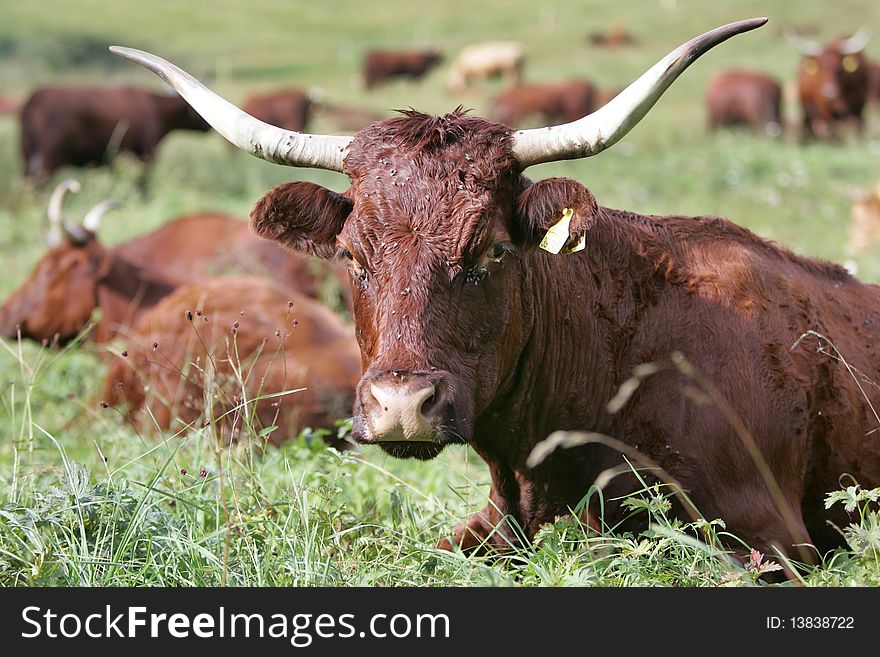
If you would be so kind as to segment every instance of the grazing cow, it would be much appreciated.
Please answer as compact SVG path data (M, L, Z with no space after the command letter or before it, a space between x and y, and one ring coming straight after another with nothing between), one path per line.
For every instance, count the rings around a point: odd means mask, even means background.
M709 128L714 129L723 126L743 125L766 133L772 136L778 136L781 132L783 123L781 111L782 99L782 87L776 80L764 74L743 70L731 70L717 73L711 78L707 89L706 100Z
M461 50L450 68L447 79L447 90L453 93L461 93L476 84L483 84L492 77L502 77L510 87L521 84L525 59L521 44L514 42L487 42L468 45Z
M134 87L43 87L33 92L22 107L20 114L21 131L20 141L24 175L42 184L63 166L105 165L117 152L129 152L145 162L152 161L162 138L174 129L206 131L211 127L178 96L156 94Z
M597 32L591 33L589 38L590 43L598 47L613 48L636 45L638 44L638 40L622 26L617 26L606 32Z
M870 246L880 244L880 182L875 188L857 198L851 209L851 221L849 229L849 238L848 242L849 250L853 255L858 255L864 252Z
M307 126L312 106L312 100L308 92L293 88L266 94L254 95L248 98L243 107L251 115L265 122L288 130L301 131Z
M50 203L49 215L51 228L47 238L49 248L27 279L5 302L0 310L0 336L11 339L21 338L64 344L76 337L88 324L95 309L100 307L101 317L90 337L99 343L107 342L133 324L141 313L182 284L226 272L240 272L271 276L280 283L312 296L319 292L313 271L315 263L252 234L246 222L225 214L197 214L180 217L147 234L113 248L103 246L97 238L101 215L112 206L106 201L88 213L82 225L69 222L61 214L61 204L65 191L79 189L77 181L69 180L58 186Z
M442 61L443 55L436 50L416 51L395 51L373 50L366 53L363 63L363 76L366 88L371 90L393 78L399 77L420 78Z
M105 378L103 398L108 405L126 404L129 416L137 425L156 425L163 429L172 428L176 419L190 425L205 414L205 398L216 400L207 416L219 419L225 437L235 439L242 430L251 429L256 433L276 426L275 430L259 434L277 445L306 427L330 430L329 444L342 448L348 443L336 439L335 419L350 417L356 383L360 377L360 356L353 330L325 306L262 277L219 277L182 286L141 316L124 342L124 350L112 362ZM242 406L243 399L256 401Z
M574 79L562 82L541 84L526 84L510 88L498 95L492 104L488 114L490 119L517 128L524 120L538 118L546 122L567 122L575 120L593 111L598 105L598 90L588 81L581 79Z
M257 124L171 63L139 50L112 48L163 77L212 121L216 130L242 149L276 163L346 172L352 184L343 194L306 182L286 183L270 191L253 209L250 220L256 233L307 253L330 257L341 250L350 263L356 332L364 367L354 406L353 438L399 457L431 459L451 444L469 443L490 467L490 503L457 529L443 547L505 546L531 538L541 525L575 509L594 484L603 489L603 521L623 529L644 527L644 517L629 512L620 497L643 486L626 465L629 461L645 482L671 481L687 493L674 499L672 512L686 519L692 503L707 518L724 518L727 530L763 552L775 547L808 560L795 546L811 541L821 549L841 544L841 536L826 520L845 527L849 516L823 507L825 492L838 489L843 474L867 487L880 486L880 444L875 440L877 392L858 378L880 382L880 288L861 283L838 266L801 257L719 217L649 216L601 207L589 190L570 178L530 181L522 172L534 164L596 155L617 142L641 120L677 76L706 50L734 35L764 25L763 18L718 27L671 52L602 109L571 124L518 131L458 111L438 118L411 111L368 127L351 137L285 133ZM588 432L585 444L554 451L536 465L529 455L554 431L568 429ZM584 512L593 527L600 506L594 494ZM617 391L626 382L631 394L623 404ZM633 371L643 378L633 392Z
M870 76L867 60L862 52L869 39L867 33L861 31L849 38L837 38L824 47L813 42L789 34L789 40L803 55L799 65L798 78L799 94L802 107L804 138L835 138L840 126L853 121L861 132L864 124L862 113L867 102L870 86Z

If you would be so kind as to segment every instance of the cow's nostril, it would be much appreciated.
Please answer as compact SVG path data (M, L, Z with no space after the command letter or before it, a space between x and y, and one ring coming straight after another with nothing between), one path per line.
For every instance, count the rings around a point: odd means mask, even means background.
M444 383L441 381L432 387L432 394L426 397L421 406L420 411L423 417L430 419L442 412L445 405L446 396Z

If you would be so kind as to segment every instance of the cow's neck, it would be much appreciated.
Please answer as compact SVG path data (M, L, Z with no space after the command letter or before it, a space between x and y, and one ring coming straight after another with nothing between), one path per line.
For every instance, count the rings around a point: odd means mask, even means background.
M176 283L158 276L141 266L133 263L114 253L107 275L97 284L97 300L101 313L101 320L95 330L94 339L100 343L106 342L120 334L124 335L127 329L135 323L142 312L152 307L176 288Z
M560 511L552 505L555 497L564 513L565 505L574 504L586 491L577 487L604 468L603 463L591 460L591 450L559 450L550 458L557 481L572 482L574 489L550 491L557 484L540 480L525 463L533 447L555 430L581 430L614 436L615 418L606 408L622 382L631 376L631 343L643 312L653 304L659 291L656 259L660 251L646 221L635 215L603 209L594 226L587 232L587 248L578 254L553 256L537 251L524 255L523 265L528 270L522 281L522 316L531 326L522 344L519 358L492 404L477 420L474 447L492 468L494 486L504 488L511 509L524 523L542 522ZM624 221L638 233L640 223L647 245L632 237L633 230L621 230ZM533 499L543 499L544 508L533 508ZM532 495L536 487L541 487L541 495Z

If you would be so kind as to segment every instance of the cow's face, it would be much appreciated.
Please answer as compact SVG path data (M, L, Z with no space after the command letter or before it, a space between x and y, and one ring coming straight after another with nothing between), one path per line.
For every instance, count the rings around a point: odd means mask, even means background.
M833 44L817 55L803 57L801 64L801 75L808 85L817 92L833 116L845 116L851 114L854 109L852 105L854 100L863 104L869 82L866 59L862 53L844 54Z
M375 125L356 135L345 163L353 185L343 196L306 182L283 185L266 194L251 215L256 233L303 251L327 257L339 254L349 261L356 325L364 369L354 410L354 435L360 442L377 443L393 455L426 458L436 455L446 444L471 440L475 420L513 373L530 328L523 312L522 294L528 278L524 258L567 206L575 210L568 241L575 244L596 214L595 199L577 182L556 178L534 184L522 177L508 146L509 128L457 113L440 118L410 113Z
M86 244L77 245L66 241L59 246L49 250L39 262L25 283L9 297L0 310L0 335L14 340L20 332L22 337L35 340L63 343L75 337L87 324L97 304L97 283L103 277L109 262L108 252L92 238Z

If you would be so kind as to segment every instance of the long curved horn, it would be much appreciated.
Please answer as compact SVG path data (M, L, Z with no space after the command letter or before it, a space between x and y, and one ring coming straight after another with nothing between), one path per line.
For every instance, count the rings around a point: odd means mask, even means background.
M64 238L64 225L65 223L62 209L64 198L68 192L79 193L81 189L79 181L71 178L63 181L57 185L52 194L49 201L47 211L47 215L49 227L45 237L47 245L51 248L55 247L61 244Z
M794 49L804 56L811 57L818 56L823 50L823 46L814 41L803 38L791 31L785 31L785 38Z
M610 147L630 131L647 113L671 84L693 61L713 47L735 35L758 28L767 22L768 18L756 18L732 23L715 29L689 41L670 53L600 109L576 121L563 125L516 131L512 147L513 152L523 168L539 163L592 156Z
M83 220L82 227L91 233L96 234L100 228L102 218L105 213L120 206L120 203L112 200L104 200L99 203L89 210Z
M843 39L838 42L838 51L843 55L849 55L856 54L862 51L870 40L872 34L862 26L853 36L847 39Z
M111 46L110 51L148 68L173 87L214 129L237 147L262 159L289 166L313 167L342 172L345 154L352 137L344 136L314 135L282 129L263 122L251 116L211 91L187 72L159 57L143 51L124 47Z

